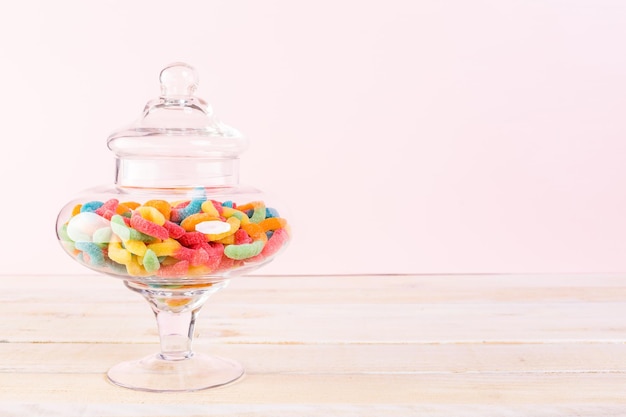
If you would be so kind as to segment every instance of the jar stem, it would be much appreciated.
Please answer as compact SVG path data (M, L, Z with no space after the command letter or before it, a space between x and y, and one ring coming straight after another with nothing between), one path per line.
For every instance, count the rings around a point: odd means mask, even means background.
M228 279L212 283L207 283L199 287L187 288L183 286L179 288L163 285L147 286L143 284L129 281L124 282L128 288L141 294L148 302L155 315L160 339L161 351L158 357L167 361L178 361L191 358L194 354L192 347L194 336L194 328L200 310L211 295L228 285Z
M177 313L169 311L160 310L153 308L156 318L159 332L161 348L160 357L165 360L180 360L187 359L193 356L192 345L194 333L194 328L196 320L200 307L196 309Z

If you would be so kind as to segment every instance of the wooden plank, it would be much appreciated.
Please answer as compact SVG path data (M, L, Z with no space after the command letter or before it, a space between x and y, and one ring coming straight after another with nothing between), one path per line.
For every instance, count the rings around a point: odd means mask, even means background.
M241 362L249 374L312 374L316 375L339 374L402 374L517 373L595 372L599 373L626 372L626 345L622 343L609 344L599 343L515 344L386 344L295 345L291 344L214 344L196 342L195 351L233 358ZM0 343L0 373L104 373L111 366L121 361L139 358L158 351L157 344L59 343Z
M199 338L216 338L225 343L394 343L523 342L601 341L626 342L626 302L586 302L582 308L580 303L548 302L494 303L382 304L373 308L368 304L341 304L330 307L325 304L236 304L208 305L200 316L196 329ZM0 314L11 319L0 322L0 340L11 342L96 342L153 343L156 339L156 323L146 302L138 300L134 303L73 304L1 305Z
M565 416L606 417L610 416L619 417L624 415L624 405L599 405L579 404L562 406L549 404L533 405L483 405L467 404L459 405L433 404L401 405L375 404L220 404L152 404L148 402L119 404L83 403L0 403L0 414L4 417L65 417L70 416L93 417L200 417L208 416L227 417L295 417L343 416L358 417L475 417L546 417Z
M607 274L587 275L465 275L351 276L324 277L306 276L288 276L268 277L264 276L240 277L232 280L229 287L214 296L211 302L219 304L241 303L267 303L298 304L302 302L320 304L331 303L369 303L374 304L395 303L484 302L556 301L573 302L618 302L626 298L626 275ZM0 298L4 302L58 302L62 303L133 302L139 298L123 286L122 280L102 275L66 276L23 276L18 278L0 275L0 284L4 285Z
M254 276L235 279L229 288L215 295L204 310L196 327L196 350L239 359L247 369L246 377L233 385L215 390L170 395L143 393L114 387L105 380L106 369L119 361L142 356L157 350L156 324L147 303L114 278L88 275L64 277L34 276L4 277L6 290L0 293L0 359L0 416L72 415L122 417L180 415L285 416L290 415L429 416L626 415L626 324L626 279L618 275L414 276L274 277Z
M138 392L117 387L105 381L104 375L46 373L28 374L0 374L0 401L25 403L40 402L74 402L78 399L83 403L101 403L130 404L142 401L157 404L376 404L402 405L431 404L466 405L550 405L554 404L575 406L580 404L609 406L620 405L626 407L626 373L615 373L578 372L570 373L543 373L482 373L402 375L247 375L237 382L228 386L198 392L167 394Z

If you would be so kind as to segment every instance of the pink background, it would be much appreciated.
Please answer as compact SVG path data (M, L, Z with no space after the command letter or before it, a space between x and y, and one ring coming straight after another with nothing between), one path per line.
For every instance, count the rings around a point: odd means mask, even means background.
M241 160L241 181L278 195L289 205L295 240L280 259L258 272L272 274L519 272L626 272L626 26L626 2L601 0L491 1L103 1L99 2L27 0L0 5L0 110L4 151L0 153L3 231L1 273L86 273L62 251L53 232L57 211L83 188L113 182L114 160L105 143L108 134L139 116L145 102L159 94L158 72L172 61L187 61L200 73L199 95L212 103L219 118L245 132L252 144Z

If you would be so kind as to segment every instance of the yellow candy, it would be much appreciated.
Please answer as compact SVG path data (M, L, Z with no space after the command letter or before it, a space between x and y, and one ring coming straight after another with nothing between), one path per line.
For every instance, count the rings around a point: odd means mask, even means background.
M195 231L196 224L206 221L219 220L219 217L214 216L209 213L202 212L198 213L192 214L186 217L179 225L185 229L185 231L190 232Z
M118 207L121 206L123 206L129 210L133 210L141 205L137 202L131 201L127 201L129 202L125 202L119 203Z
M239 228L241 223L239 219L233 216L227 219L227 222L230 226L230 230L222 233L214 234L206 234L208 240L212 241L216 241L222 239L235 233Z
M202 212L207 213L217 218L219 218L219 213L218 211L210 200L209 200L202 203L201 208Z
M164 217L167 220L171 219L170 218L172 206L167 201L163 200L150 200L146 202L145 201L144 206L156 208Z
M237 206L237 209L244 212L259 207L264 207L265 203L261 201L254 201L241 205Z
M188 273L191 276L196 276L205 275L211 272L211 270L208 266L204 265L199 265L195 266L189 266Z
M264 231L262 227L258 224L252 223L248 223L250 224L242 225L242 229L246 231L250 237L254 240L267 240L267 236Z
M108 247L108 257L112 260L117 263L126 265L131 262L132 255L127 249L123 248L119 240L110 240Z
M157 208L149 206L140 206L135 209L136 212L140 214L142 218L152 222L162 227L165 222L165 217Z
M216 241L217 242L226 245L234 244L235 242L235 235L233 234L230 235Z
M128 240L124 242L124 247L131 253L135 255L142 256L144 255L147 249L147 248L146 244L142 241L136 240Z
M233 216L237 217L240 221L242 225L250 223L250 220L246 213L238 209L234 209L229 207L223 207L223 211L222 214L225 218L229 218Z
M259 226L266 232L270 230L274 230L285 227L287 223L285 219L279 218L275 217L277 218L269 218L265 219L258 223Z
M146 270L143 266L138 263L137 257L133 256L131 260L127 265L126 263L126 268L129 275L134 276L144 277L149 276L152 274Z
M74 206L72 212L72 217L80 213L81 207L82 209L82 204L77 204L79 205Z
M171 238L166 239L161 242L154 243L147 245L147 248L152 250L156 255L157 257L166 256L171 256L182 246L179 242Z
M161 262L161 266L169 266L175 264L179 262L179 260L173 257L167 256Z

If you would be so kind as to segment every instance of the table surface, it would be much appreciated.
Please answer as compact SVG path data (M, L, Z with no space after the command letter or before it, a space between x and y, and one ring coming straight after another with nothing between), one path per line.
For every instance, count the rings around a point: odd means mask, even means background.
M202 391L179 393L152 393L129 390L112 385L104 376L109 367L123 360L138 358L158 350L156 321L145 299L125 287L122 281L105 276L89 275L81 276L0 276L3 290L0 294L0 416L81 416L144 417L207 416L482 416L626 416L626 275L447 275L251 276L234 279L227 288L213 295L202 311L197 324L194 350L234 358L246 367L246 376L231 385Z

